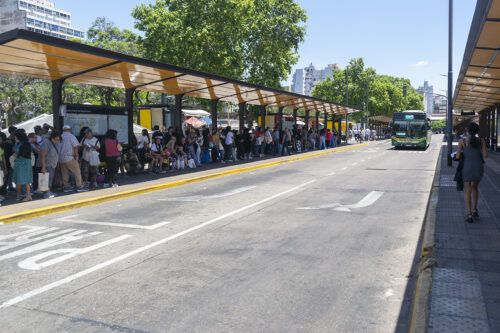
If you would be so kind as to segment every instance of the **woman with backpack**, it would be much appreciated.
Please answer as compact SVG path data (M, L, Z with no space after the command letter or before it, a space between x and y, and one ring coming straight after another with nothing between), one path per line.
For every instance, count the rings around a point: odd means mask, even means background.
M24 202L32 200L31 193L31 184L33 183L32 160L32 149L27 136L24 130L17 129L14 135L16 143L15 146L15 155L13 175L13 181L16 185L17 193L17 201L21 200L21 196L22 186L24 185L26 189L26 194L22 201Z
M484 173L484 161L488 156L488 152L485 141L477 136L479 132L479 125L475 123L470 123L467 127L467 136L459 141L456 156L458 160L463 160L462 175L464 186L464 197L467 210L466 221L468 223L473 223L475 219L479 219L479 213L477 208L479 192L478 187Z

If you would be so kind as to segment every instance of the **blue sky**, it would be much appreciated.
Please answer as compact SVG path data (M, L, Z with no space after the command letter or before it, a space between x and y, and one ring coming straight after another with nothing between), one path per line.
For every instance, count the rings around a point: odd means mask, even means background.
M375 68L378 73L409 77L415 87L427 80L434 85L435 93L446 93L440 90L447 88L446 78L439 75L447 73L448 0L297 0L307 12L308 16L306 41L299 48L300 61L295 68L304 67L312 63L319 68L331 63L337 63L343 68L352 57L363 57L367 65ZM105 16L122 28L133 28L134 21L130 16L132 9L140 3L152 2L147 0L88 0L84 1L66 0L56 0L56 6L72 12L74 24L80 28L87 29L96 16ZM454 55L454 83L458 74L475 6L477 0L455 0Z

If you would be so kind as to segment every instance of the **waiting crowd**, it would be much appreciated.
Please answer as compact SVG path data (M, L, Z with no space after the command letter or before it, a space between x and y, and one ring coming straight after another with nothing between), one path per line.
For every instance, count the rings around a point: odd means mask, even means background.
M117 187L117 175L135 176L140 172L148 172L162 174L173 171L199 167L206 163L223 163L264 157L266 155L288 155L308 150L333 148L341 143L341 137L335 129L307 130L295 125L290 129L268 128L245 128L242 132L226 127L211 131L205 126L200 129L190 127L180 130L172 127L162 130L156 125L153 131L143 130L141 136L128 144L121 144L117 139L117 132L110 129L103 138L94 136L91 128L82 128L77 138L69 125L65 125L60 133L48 125L36 126L32 134L12 126L8 130L9 135L0 132L0 202L10 192L16 192L18 201L31 201L34 194L49 198L55 197L57 191L68 192L84 192L101 187Z

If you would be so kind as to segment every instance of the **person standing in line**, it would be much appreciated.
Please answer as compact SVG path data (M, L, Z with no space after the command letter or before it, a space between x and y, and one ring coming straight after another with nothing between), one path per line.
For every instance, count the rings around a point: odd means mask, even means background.
M143 129L137 145L139 160L141 165L141 169L143 170L145 169L145 165L147 161L146 155L149 149L150 149L151 141L149 133L147 129Z
M117 139L117 133L113 130L108 130L104 144L106 161L107 169L107 177L108 183L110 187L118 187L118 184L116 182L116 174L118 173L119 165L119 159L121 155L122 148L120 144ZM158 135L160 142L163 137Z
M289 149L290 141L290 132L289 128L285 128L285 129L282 133L282 142L281 140L282 146L281 155L284 156L286 150L286 155L290 155L290 147Z
M234 134L231 130L231 126L227 126L225 130L225 137L224 141L225 147L224 145L225 158L223 158L227 161L234 161L234 157L233 155L232 148L234 140Z
M325 130L324 128L320 130L319 143L319 149L322 150L326 149L326 137Z
M59 155L57 146L60 144L60 136L58 132L52 131L49 138L44 139L42 143L40 148L39 165L43 174L49 173L49 191L44 193L44 199L48 199L53 198L57 195L51 191L56 168L59 160Z
M96 181L98 165L91 165L92 156L95 152L99 152L100 148L100 144L97 138L93 136L92 130L89 128L87 128L84 133L84 137L81 142L82 152L81 167L82 175L84 186L88 188L92 185L95 188L97 188L97 183Z
M22 201L25 202L32 200L31 193L31 185L33 181L32 158L31 160L32 149L27 136L25 132L21 130L16 130L14 137L16 142L15 149L15 158L13 174L13 181L16 185L17 195L17 201L21 201L22 187L24 185L26 189L26 195Z
M370 141L370 136L371 132L368 126L365 131L365 141Z
M484 160L488 158L488 152L485 141L478 137L479 129L479 125L472 122L467 127L468 134L466 138L459 140L456 157L458 160L463 159L462 177L464 184L464 197L467 210L466 219L466 223L473 223L475 219L479 219L478 204L479 191L478 190L479 184L482 179L484 172Z
M74 189L69 185L69 171L74 175L77 189L77 192L85 192L89 190L87 188L83 187L80 167L78 161L78 157L79 143L77 139L71 132L71 128L69 125L63 126L63 133L61 136L61 142L59 154L59 159L61 170L63 180L64 192L70 192Z

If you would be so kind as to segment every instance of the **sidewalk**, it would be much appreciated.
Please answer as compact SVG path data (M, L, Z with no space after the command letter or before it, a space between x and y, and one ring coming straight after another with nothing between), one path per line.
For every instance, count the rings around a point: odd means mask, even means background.
M462 192L456 191L456 184L453 180L456 164L451 168L446 167L446 153L442 154L441 172L439 182L439 195L436 209L435 242L435 257L437 264L433 271L430 304L430 316L428 324L428 332L500 332L500 153L490 152L490 157L486 162L484 178L480 185L480 197L478 207L482 219L474 224L467 224L464 220L465 205ZM447 149L443 145L443 152Z

